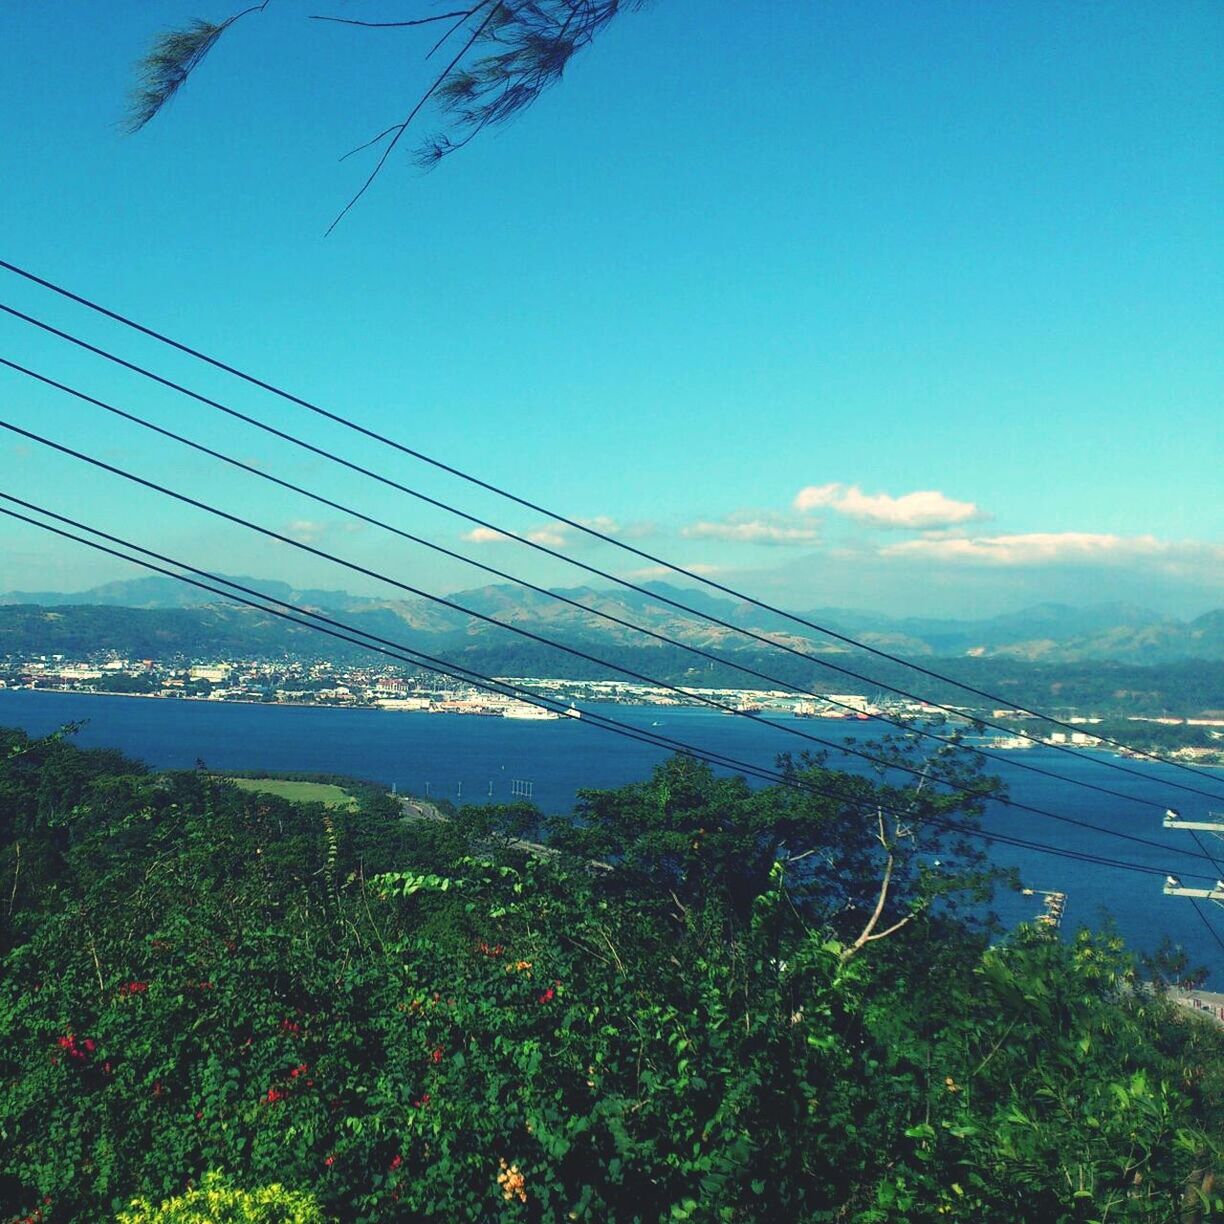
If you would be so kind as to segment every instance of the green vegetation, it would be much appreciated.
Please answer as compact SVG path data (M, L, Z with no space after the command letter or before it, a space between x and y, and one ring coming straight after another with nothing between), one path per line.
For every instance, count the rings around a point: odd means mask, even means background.
M545 822L531 807L458 809L450 821L405 821L391 798L364 788L353 812L297 803L197 771L157 775L115 753L0 734L0 1220L186 1219L208 1192L227 1195L228 1219L342 1220L835 1221L1210 1221L1224 1212L1213 1182L1224 1158L1224 1033L1136 985L1136 971L1116 937L1083 932L1065 944L1027 927L1005 938L978 917L997 879L969 842L935 822L974 822L975 804L929 785L919 794L889 791L806 760L787 763L795 787L755 790L678 757L629 788L585 794L572 821L551 823L552 855L524 854L513 839ZM983 781L951 755L934 762L935 775L967 787Z
M204 1174L201 1186L154 1206L141 1199L135 1200L117 1216L117 1224L324 1224L325 1218L313 1198L275 1184L250 1192L229 1186L221 1175L215 1171Z
M296 781L270 777L251 778L235 777L229 780L242 790L274 795L294 803L318 803L330 809L354 810L357 805L356 799L338 785L311 781Z

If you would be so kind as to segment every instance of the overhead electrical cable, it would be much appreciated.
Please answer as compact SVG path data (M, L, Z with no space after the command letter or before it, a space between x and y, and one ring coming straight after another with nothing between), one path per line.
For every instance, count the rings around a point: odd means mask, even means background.
M543 543L518 534L372 470L224 404L14 308L0 302L0 310L79 347L282 440L488 530L509 541L515 542L715 625L729 630L767 647L944 712L965 718L964 711L887 683L733 623L566 554ZM1082 760L1082 755L1066 745L1047 742L1022 729L1010 727L974 714L971 721ZM1129 746L1106 736L1097 736L1099 742L1120 747L1132 755L1177 768L1201 778L1200 772L1179 762ZM0 359L7 367L108 409L113 407L6 359ZM1114 761L1090 757L1093 764L1150 781L1145 774ZM1216 800L1224 799L1224 795L1165 779L1163 784ZM1079 733L1081 729L1047 715L1034 715L1052 724ZM498 572L462 554L450 554L489 572ZM600 615L595 609L579 604L586 611ZM559 595L544 589L544 593L558 599ZM1023 707L1012 707L1028 714Z
M140 557L126 554L116 549L0 506L1 514L241 604L385 656L454 678L502 695L521 695L521 700L548 710L560 706L559 702L508 682L496 680L455 663L437 660L408 647L390 648L377 644L386 640L334 619L167 557L167 564L211 579L232 590L221 589ZM837 789L817 787L791 775L779 773L625 724L587 710L579 722L647 743L785 787L822 795L856 808L852 798ZM935 816L924 816L921 821L952 833L1077 861L1153 876L1171 875L1167 868L1134 863L970 827ZM859 813L872 815L885 810L890 815L912 817L912 805L903 812L881 808L877 803L857 804ZM63 516L0 492L0 496L62 522L75 522ZM295 609L306 620L255 601ZM163 555L120 540L134 550L157 558ZM119 538L80 524L81 529L111 540ZM1195 872L1180 872L1188 878L1212 878ZM235 590L249 592L253 600L234 594ZM345 634L327 626L342 626L351 632Z
M659 632L599 608L593 608L558 591L554 591L408 531L189 438L138 415L4 357L0 356L1 365L147 430L283 488L455 560L596 617L803 696L814 698L854 713L858 708L833 696L820 695L725 656ZM1048 770L1018 760L1006 759L996 751L938 734L913 722L881 713L874 717L903 731L969 752L982 758L1069 785L1077 786L1124 801L1163 810L1169 805ZM828 741L815 739L827 747Z
M1192 904L1195 912L1214 940L1224 953L1224 939L1203 912L1199 902L1197 898L1191 898Z
M555 640L515 624L481 612L449 598L436 594L272 529L80 451L0 419L0 427L125 479L281 543L436 604L540 644L654 687L662 688L725 713L743 717L753 717L744 711L697 690L685 689ZM817 736L786 724L770 723L771 728L843 754L857 757L882 768L890 768L919 777L924 771L896 760L876 755ZM976 792L983 798L994 797L994 791ZM1032 809L1037 814L1049 815L1056 819L1071 819ZM1019 810L1030 810L1021 805L1016 805Z
M650 685L665 688L687 698L698 695L626 668L620 667L578 649L476 611L447 598L436 595L375 570L288 536L178 491L1 419L1 428L139 485L276 541L451 609L576 657L636 678ZM1117 838L1166 850L1163 844L1041 808L1007 799L999 800L1015 810L1082 827ZM878 756L803 733L784 724L772 723L774 729L796 735L836 751L863 759L883 768L925 777L927 772L893 759ZM704 696L697 699L715 708L746 717L736 708ZM958 787L960 793L985 799L998 799L991 791L972 791ZM945 779L939 779L943 785L954 785Z
M1198 830L1190 829L1193 839L1203 854L1212 864L1216 872L1216 881L1217 885L1224 881L1224 866L1216 856L1208 848ZM1218 945L1224 952L1224 940L1203 911L1197 898L1191 897L1191 902L1195 911Z
M1 268L194 358L405 455L580 532L731 597L873 655L969 693L1072 732L1080 729L1051 715L1015 704L1012 700L969 684L767 603L658 556L578 520L559 513L407 445L246 372L6 260L0 259ZM1101 741L1199 777L1205 775L1190 765L1131 747L1110 737L1100 736ZM708 615L667 599L663 600L692 614L711 619ZM626 580L591 569L615 582L639 590ZM10 313L50 330L55 330L9 308ZM715 620L738 632L755 637L749 630ZM119 362L149 377L158 377L130 363ZM543 549L572 564L582 565L570 557ZM508 537L532 545L527 539L503 532ZM95 348L100 355L120 360Z
M1194 841L1199 848L1203 856L1211 862L1217 873L1217 879L1224 881L1224 866L1212 851L1208 848L1198 830L1190 829L1191 834Z

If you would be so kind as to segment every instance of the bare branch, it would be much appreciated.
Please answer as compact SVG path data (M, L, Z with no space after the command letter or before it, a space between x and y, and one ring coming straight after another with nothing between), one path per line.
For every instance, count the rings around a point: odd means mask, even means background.
M436 53L465 22L471 14L465 14L458 19L433 45L427 53L425 57L427 61Z
M892 842L886 834L882 808L878 813L878 840L887 853L886 863L875 906L866 924L854 942L841 952L840 960L843 964L849 960L869 942L885 938L904 927L916 917L921 908L915 909L882 931L876 931L886 906L895 863L894 847L897 837L909 835L910 831L903 828L898 820L894 822Z
M10 918L13 913L17 892L19 879L21 870L21 843L19 841L14 844L16 862L15 866L12 889L9 900L7 913Z
M867 942L884 938L905 926L916 917L918 911L914 911L907 915L891 926L880 932L874 933L867 937Z
M608 947L619 971L623 976L626 972L625 967L616 949L608 935L601 927L597 927L596 929Z
M841 959L844 963L862 948L871 939L871 935L879 921L886 902L894 864L894 856L889 852L876 904L866 925L853 944L842 952Z
M309 15L310 20L370 28L399 28L416 27L454 18L466 19L472 16L475 9L450 12L413 20L385 22L379 22L325 15Z
M435 93L464 56L477 41L501 7L500 0L494 0L492 8L465 44L417 103L404 121L394 128L395 133L362 186L349 201L328 227L326 235L330 234L344 217L362 197L378 175L410 124L426 103Z
M362 144L351 149L340 157L339 160L343 161L356 154L375 145L395 131L398 125L393 124Z
M397 21L376 21L331 14L311 14L309 20L370 29L444 27L425 60L457 39L459 48L402 121L390 125L341 157L342 161L362 151L381 146L376 162L363 182L328 228L329 235L371 186L421 111L432 101L443 116L443 130L422 142L415 159L426 169L464 147L489 126L506 122L529 107L548 87L560 81L569 61L623 11L641 8L648 0L466 0L467 7ZM126 125L133 132L147 124L169 102L230 26L247 14L264 10L270 0L261 0L219 23L197 20L186 27L160 34L139 66L139 82L131 100Z

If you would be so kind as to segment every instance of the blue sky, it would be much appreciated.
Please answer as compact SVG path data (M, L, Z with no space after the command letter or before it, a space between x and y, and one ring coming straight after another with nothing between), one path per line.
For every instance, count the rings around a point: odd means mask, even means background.
M1219 223L1224 181L1224 8L1215 3L1080 5L1011 4L713 5L667 0L620 18L533 110L425 175L399 157L331 238L323 233L369 164L337 157L401 115L426 83L427 33L365 31L304 20L327 7L278 0L232 29L167 112L134 138L117 130L132 63L155 29L231 9L169 2L118 6L71 1L0 9L2 254L429 452L575 516L608 524L647 549L795 607L846 606L972 616L1046 600L1128 599L1184 616L1224 604L1223 404L1224 273ZM0 371L4 416L435 591L481 585L482 576L198 459ZM464 540L465 525L241 428L0 318L0 352L292 478L535 580L574 585L581 577L497 540ZM375 585L13 440L0 438L2 488L211 567L369 592ZM86 335L333 450L621 573L650 568L372 446L0 274L0 300ZM129 571L28 529L0 523L0 589L79 589ZM339 2L336 13L402 17L404 5Z

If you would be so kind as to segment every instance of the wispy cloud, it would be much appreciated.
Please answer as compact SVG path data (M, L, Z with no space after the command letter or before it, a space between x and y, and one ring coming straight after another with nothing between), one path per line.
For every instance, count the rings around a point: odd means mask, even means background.
M1005 534L990 536L955 536L933 534L892 544L880 550L881 556L918 558L936 561L974 563L998 566L1034 566L1072 563L1121 564L1145 560L1155 560L1173 564L1211 562L1224 565L1224 546L1198 542L1163 541L1151 535L1129 537L1102 533L1062 532Z
M622 534L622 526L615 518L608 516L595 516L595 517L576 520L586 527L606 535L614 536Z
M570 524L554 521L517 533L532 543L559 550L597 543L593 538ZM642 539L654 534L656 530L654 523L638 522L623 524L611 516L597 516L589 518L576 519L575 522L603 535L629 539ZM488 544L510 540L510 536L500 531L484 527L478 527L460 536L467 543Z
M637 582L655 580L671 580L684 577L667 566L651 566L627 572L622 577ZM693 575L710 576L728 572L728 567L702 563L692 563L677 566Z
M503 532L480 526L462 534L461 539L467 543L484 544L506 540L508 538Z
M717 521L701 520L681 528L680 535L690 539L708 539L775 546L797 546L814 544L820 537L819 529L810 523L788 521L776 515L747 512L737 512Z
M286 524L284 528L284 534L301 543L310 544L316 543L322 539L327 532L327 524L322 522L304 519L295 519Z
M941 527L983 519L987 516L975 503L955 500L936 490L919 490L895 497L885 493L865 494L859 485L830 484L804 487L795 497L793 507L802 512L818 509L828 509L850 518L879 527L916 529Z
M570 543L573 530L564 524L551 524L526 532L526 538L531 542L555 549L563 549Z

